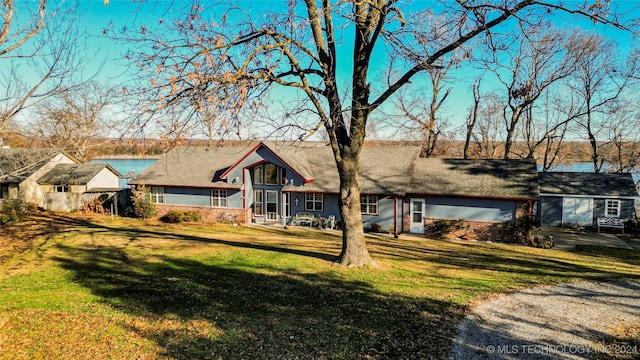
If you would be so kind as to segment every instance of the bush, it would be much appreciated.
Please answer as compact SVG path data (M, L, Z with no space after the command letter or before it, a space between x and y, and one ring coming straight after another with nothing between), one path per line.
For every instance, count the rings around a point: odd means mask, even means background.
M553 236L533 235L530 239L528 246L536 247L538 248L549 249L555 246L554 238Z
M13 224L21 221L24 216L30 212L35 211L34 206L26 203L20 200L7 200L2 202L2 206L0 209L0 225Z
M131 196L132 206L131 206L125 210L125 215L137 218L145 219L149 219L155 217L157 213L155 204L151 201L148 190L143 186L138 189L134 189Z
M370 229L371 232L380 233L384 232L382 226L376 223L372 223Z
M196 222L200 220L198 213L195 211L189 211L171 210L160 218L161 221L168 223Z
M459 219L457 220L437 220L432 222L425 225L425 236L432 238L443 239L453 232L465 229L466 227L463 219Z
M556 245L552 236L533 235L533 231L536 224L535 219L528 217L518 218L515 222L508 222L492 225L482 230L479 236L480 240L486 241L490 241L521 245L542 248L550 248Z

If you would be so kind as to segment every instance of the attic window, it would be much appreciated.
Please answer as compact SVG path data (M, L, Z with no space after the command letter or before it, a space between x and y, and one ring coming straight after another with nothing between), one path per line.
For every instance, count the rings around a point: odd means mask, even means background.
M77 168L77 166L72 166L67 172L67 174L73 173Z
M277 185L278 183L278 173L277 168L275 164L268 163L266 164L265 165L265 184L270 185Z
M263 184L263 166L261 165L254 167L254 184Z

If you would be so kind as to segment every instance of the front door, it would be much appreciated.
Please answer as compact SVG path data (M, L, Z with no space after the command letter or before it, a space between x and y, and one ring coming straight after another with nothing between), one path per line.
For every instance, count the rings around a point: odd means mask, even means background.
M266 220L278 220L278 191L267 190L265 191L266 199Z
M425 199L410 199L410 232L414 233L423 234L425 233L424 223L425 217Z
M570 226L587 226L592 225L593 215L592 199L584 198L577 198L565 197L563 200L563 225Z

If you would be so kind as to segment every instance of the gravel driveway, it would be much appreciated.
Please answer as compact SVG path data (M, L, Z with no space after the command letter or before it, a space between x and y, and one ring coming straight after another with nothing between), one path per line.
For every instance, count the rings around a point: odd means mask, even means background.
M625 322L640 322L640 283L605 283L581 282L532 288L512 294L501 296L491 301L479 305L458 327L458 334L454 341L450 359L582 359L589 358L597 351L613 352L615 349L605 348L597 343L612 333L612 329L620 326Z

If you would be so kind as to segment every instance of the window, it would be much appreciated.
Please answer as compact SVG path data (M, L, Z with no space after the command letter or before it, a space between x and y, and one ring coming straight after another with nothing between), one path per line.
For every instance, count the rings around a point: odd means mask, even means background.
M263 166L261 165L254 167L254 184L263 184Z
M225 190L212 189L211 192L211 206L214 207L221 207L226 208L227 206L227 191Z
M264 214L263 209L263 191L261 190L255 190L254 195L255 195L254 206L254 214L258 216L262 216Z
M278 211L277 207L278 199L278 191L266 190L266 211L267 219L272 220L277 220L278 216Z
M7 184L0 184L0 199L8 199L9 197L9 185Z
M151 202L153 203L160 204L164 204L165 200L164 197L164 187L160 187L152 186L150 190L150 194L149 194Z
M277 185L278 183L278 175L277 166L274 164L269 163L264 165L265 169L265 184L270 185Z
M283 203L283 205L285 209L285 217L289 217L291 216L290 207L290 194L286 193L282 193L284 194Z
M323 194L316 194L310 193L312 194L305 194L305 210L310 211L323 211Z
M280 172L281 185L286 185L286 170L283 168L279 168Z
M361 206L361 213L367 215L377 215L378 213L378 196L362 195L361 196L360 200Z
M61 184L59 185L55 185L54 188L54 192L69 192L69 188L68 184Z
M620 215L620 200L605 200L605 216L608 217L619 217Z

